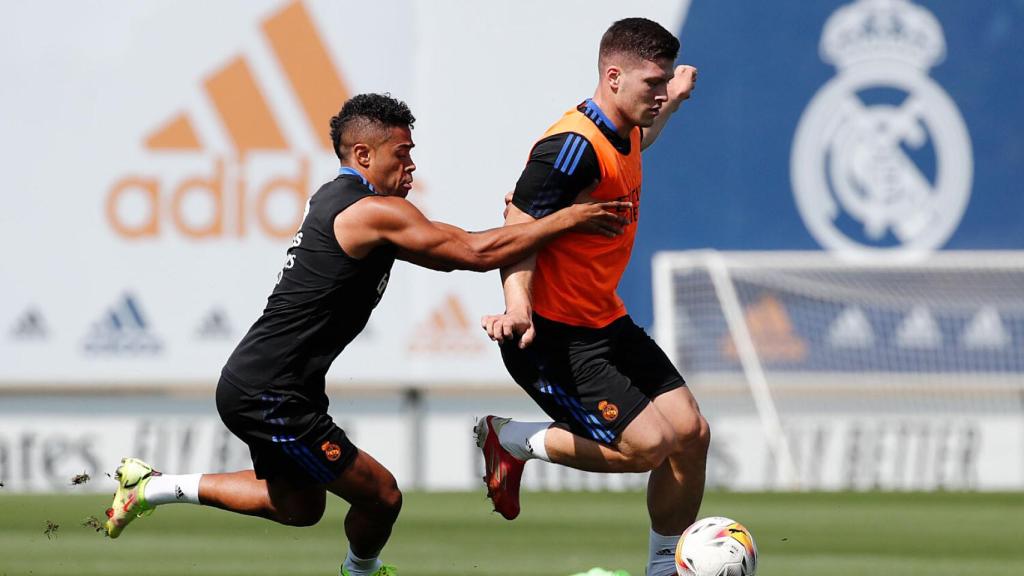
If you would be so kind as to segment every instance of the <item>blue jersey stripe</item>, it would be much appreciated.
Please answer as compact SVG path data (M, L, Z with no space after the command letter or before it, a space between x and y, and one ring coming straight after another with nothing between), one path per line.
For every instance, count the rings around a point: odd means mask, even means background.
M567 172L567 167L577 148L582 140L582 137L578 136L573 136L573 143L568 152L564 161L561 166L556 165L556 168L563 172Z
M310 461L319 469L323 472L325 479L325 483L331 483L335 478L335 474L311 452L309 448L303 444L296 444L296 446L301 452L305 454Z
M291 445L296 452L296 453L305 458L312 470L317 470L326 482L333 480L331 471L310 452L309 448L303 444L296 442L294 437L291 437L292 444Z
M582 416L583 423L589 422L592 426L589 427L597 439L603 439L606 441L611 442L614 438L605 428L603 423L598 420L594 415L587 412L578 399L567 394L560 388L556 388L556 392L564 396L568 402L572 404L577 414Z
M298 457L303 459L307 463L307 467L311 475L322 483L328 483L333 480L332 475L323 465L316 461L305 446L296 443L290 445Z
M592 99L587 99L584 105L586 110L591 111L598 117L594 122L598 124L602 123L606 124L612 131L617 131L617 128L604 113L596 103L594 103Z
M309 474L313 478L319 482L324 483L329 481L323 471L316 466L298 450L298 446L290 443L282 444L282 449Z
M593 439L610 443L614 441L614 435L605 429L603 424L585 410L579 401L565 393L560 387L552 384L541 376L540 382L544 385L539 390L550 396L561 406L566 409L569 414L588 431Z
M555 167L557 168L566 152L573 137L569 136L571 137L567 138L561 149L559 154L554 164Z
M561 171L562 169L562 165L570 159L572 154L572 150L574 149L576 136L570 133L563 148L566 152L564 156L560 153L559 157L554 164L554 168Z
M281 445L282 450L314 479L322 483L328 483L334 480L333 475L327 467L315 459L306 447L296 442L294 437L288 437L273 435L272 441Z
M572 176L582 156L588 145L588 141L583 140L581 145L573 161L571 166L568 170L568 175Z
M569 396L561 389L555 390L564 396L567 402L571 404L579 420L590 430L593 437L597 440L602 440L609 443L614 440L614 436L606 430L604 426L594 415L589 413L576 398Z
M592 438L598 438L598 432L591 426L586 423L585 414L581 414L570 404L565 396L553 392L549 386L548 389L549 393L558 404L562 407L578 422L589 432Z

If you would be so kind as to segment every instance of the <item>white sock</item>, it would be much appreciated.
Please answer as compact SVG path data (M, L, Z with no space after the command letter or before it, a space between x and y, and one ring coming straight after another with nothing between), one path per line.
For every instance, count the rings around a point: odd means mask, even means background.
M199 497L199 485L202 474L163 474L151 477L145 487L143 498L148 505L153 506L171 503L181 503L200 504Z
M657 533L651 529L649 539L649 557L646 572L646 576L676 576L676 572L674 556L676 548L680 535L666 536Z
M384 564L376 557L366 559L360 558L356 556L349 550L343 564L343 569L347 571L349 576L370 576Z
M498 432L500 445L519 460L527 460L535 458L550 462L545 445L545 440L548 428L552 425L552 422L525 422L510 420Z

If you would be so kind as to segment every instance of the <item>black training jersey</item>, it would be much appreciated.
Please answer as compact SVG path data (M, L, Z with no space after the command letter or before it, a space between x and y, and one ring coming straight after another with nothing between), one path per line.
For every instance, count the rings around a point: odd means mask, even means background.
M294 392L326 407L327 399L324 390L325 374L334 360L365 326L372 311L383 295L397 251L395 246L387 244L376 248L362 259L355 259L346 254L337 242L334 230L334 220L339 213L363 198L374 195L372 188L357 174L344 174L320 188L310 199L302 225L287 252L287 258L263 313L233 352L223 370L223 378L243 391L255 394L269 390Z
M572 132L561 132L544 138L537 142L531 151L529 159L516 185L512 202L519 209L537 219L541 218L572 204L577 195L600 180L601 176L599 161L592 145L583 135ZM587 99L576 108L593 122L614 147L624 155L629 155L631 144L629 138L620 137L613 124L592 100Z

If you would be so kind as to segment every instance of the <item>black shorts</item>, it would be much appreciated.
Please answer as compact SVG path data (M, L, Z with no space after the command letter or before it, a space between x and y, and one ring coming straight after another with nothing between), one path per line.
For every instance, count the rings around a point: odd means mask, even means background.
M536 337L531 346L522 351L516 342L502 345L501 350L505 366L514 379L554 421L567 425L576 434L609 444L617 440L628 424L658 395L686 385L685 381L660 348L629 316L625 316L600 329L578 327L555 322L534 314Z
M299 394L275 391L253 394L244 392L222 376L217 386L216 401L219 414L229 430L248 445L257 479L271 479L282 478L297 486L332 483L349 467L357 455L357 449L326 412Z

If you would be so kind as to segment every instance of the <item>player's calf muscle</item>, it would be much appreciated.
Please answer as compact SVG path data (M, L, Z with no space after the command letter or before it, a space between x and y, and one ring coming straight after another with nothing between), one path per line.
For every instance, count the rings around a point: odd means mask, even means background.
M297 527L308 527L317 524L321 519L325 510L325 505L311 508L305 507L288 507L284 509L274 509L274 520L285 525Z

